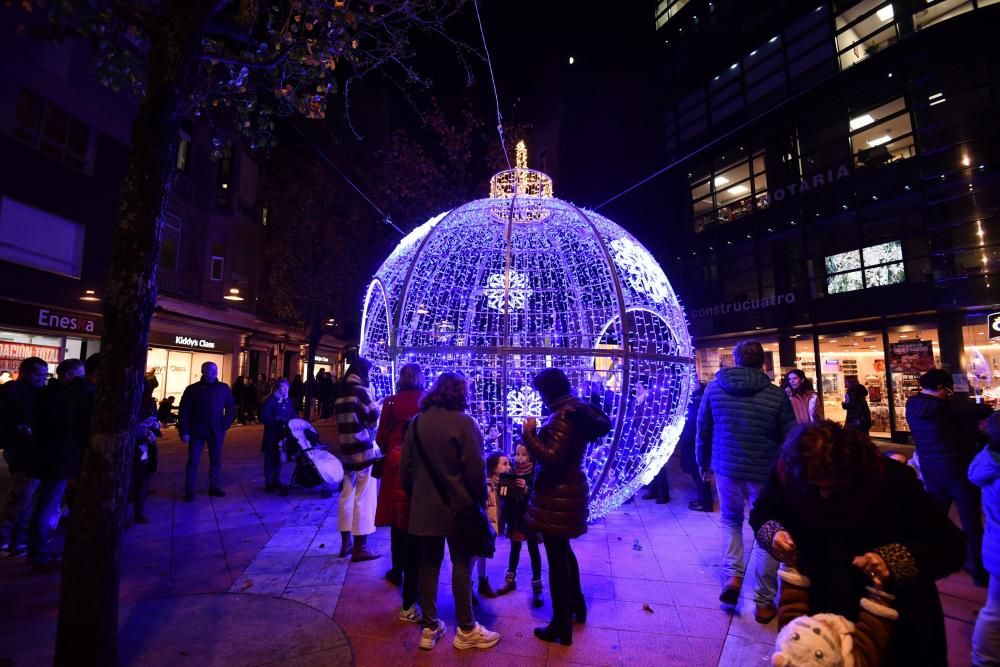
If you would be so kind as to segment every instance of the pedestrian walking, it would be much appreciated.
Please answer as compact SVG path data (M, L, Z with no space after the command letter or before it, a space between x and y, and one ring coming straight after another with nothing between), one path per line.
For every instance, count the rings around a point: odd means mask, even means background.
M79 473L78 463L82 461L82 451L74 433L71 410L71 383L84 375L84 362L79 359L66 359L57 366L55 378L38 393L32 428L33 438L31 452L27 459L27 471L30 477L37 480L37 489L28 532L28 554L34 572L57 570L61 564L53 555L51 544L52 518L59 512L68 480Z
M145 504L150 492L152 477L157 468L158 462L157 438L161 436L160 423L157 417L155 400L152 395L153 388L147 380L140 408L135 436L135 446L130 487L130 499L133 503L135 523L144 524L149 523L149 519L145 512Z
M367 547L367 536L375 532L375 515L377 503L377 482L371 475L371 467L380 454L374 437L380 411L369 391L369 370L372 363L360 357L350 367L339 389L335 405L340 447L340 457L345 473L338 506L338 526L342 539L340 557L350 555L353 563L375 559L380 556Z
M37 481L30 478L26 470L26 461L31 449L33 416L38 393L45 385L48 374L48 364L40 357L27 357L20 362L17 378L0 386L0 443L10 479L8 492L0 512L0 558L22 555L27 552L27 533Z
M199 381L188 386L183 393L179 409L178 428L181 440L188 445L188 457L186 465L185 492L184 501L193 502L198 466L203 451L207 445L209 457L209 496L221 497L226 495L222 488L221 471L223 442L227 431L234 421L236 406L230 388L218 380L218 367L213 362L206 362L201 365L202 377Z
M988 446L976 456L969 468L969 477L971 482L982 489L983 507L986 517L986 523L982 549L983 564L989 575L989 585L985 604L979 612L973 633L972 646L972 660L974 665L1000 665L1000 413L995 413L988 418L987 425Z
M297 416L303 409L303 400L305 393L305 387L302 376L301 374L296 374L290 385L289 392L290 399Z
M688 407L684 427L680 436L678 445L681 457L681 468L691 476L696 490L696 499L688 504L689 510L704 512L714 512L714 504L711 485L703 479L697 461L696 446L697 418L702 399L707 385L701 382L696 390L692 393L691 402Z
M550 593L554 613L548 626L535 628L534 635L544 641L571 645L573 617L580 623L586 619L586 605L581 586L578 562L572 549L571 540L586 533L589 508L589 482L583 467L583 460L589 443L607 434L611 427L610 420L600 408L572 396L569 379L561 369L547 368L534 375L533 384L550 414L540 428L533 417L524 422L523 440L528 452L536 462L536 474L527 512L527 525L542 534L548 560Z
M467 383L464 377L450 371L441 374L420 402L420 413L412 422L405 435L400 464L400 479L411 500L409 532L420 539L421 560L418 589L418 599L422 613L420 649L431 650L445 634L446 626L438 617L437 596L440 571L447 543L452 567L452 589L457 625L453 646L458 649L493 647L501 636L477 623L473 610L470 561L471 557L464 539L458 533L455 514L475 505L485 507L487 493L482 434L477 424L465 411L468 407Z
M281 441L286 437L288 421L297 416L289 396L290 385L288 379L280 378L276 383L274 390L264 403L261 413L261 420L264 425L262 448L264 456L264 469L265 491L269 493L276 491L282 496L288 496L289 486L281 482Z
M746 504L753 504L779 455L781 444L796 420L788 397L762 370L765 359L763 346L752 339L738 342L733 352L735 367L723 368L716 373L715 380L708 385L699 408L697 431L697 459L705 482L715 480L719 494L723 543L723 568L727 578L718 599L726 605L735 606L738 602L745 572L743 532ZM758 548L755 564L755 620L763 624L769 623L777 613L774 601L777 590L777 563L764 548Z
M919 458L920 470L926 489L946 514L954 501L967 542L967 561L964 567L978 586L988 587L989 576L982 563L982 547L983 531L980 489L968 480L968 470L980 443L976 440L982 435L977 431L978 422L988 417L991 411L987 406L976 404L964 397L954 395L952 375L943 369L931 369L919 378L921 391L907 399L906 416Z
M422 617L416 600L420 562L420 540L409 533L410 499L403 488L400 476L403 438L411 420L419 411L419 401L422 396L426 382L421 365L411 362L401 366L395 393L384 400L376 438L385 458L375 517L375 526L390 526L391 554L391 566L384 576L395 585L402 585L402 604L397 615L401 621L419 623Z
M845 380L846 390L842 407L846 412L845 426L868 434L872 426L872 418L867 399L869 391L858 379L857 375L846 375Z

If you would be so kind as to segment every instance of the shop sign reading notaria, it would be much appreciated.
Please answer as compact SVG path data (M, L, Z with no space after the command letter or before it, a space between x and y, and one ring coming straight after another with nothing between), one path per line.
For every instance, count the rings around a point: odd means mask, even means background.
M774 189L765 196L769 205L783 200L787 197L791 197L807 192L811 190L829 185L842 178L849 176L850 172L846 165L841 164L836 167L803 176L799 180L786 186Z

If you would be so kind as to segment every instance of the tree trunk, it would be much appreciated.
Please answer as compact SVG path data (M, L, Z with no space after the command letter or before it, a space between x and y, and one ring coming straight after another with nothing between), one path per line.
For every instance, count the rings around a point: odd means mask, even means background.
M120 550L134 447L134 433L143 386L149 326L156 303L156 271L160 242L160 226L176 151L183 86L195 62L207 19L217 10L216 4L197 0L172 0L159 18L150 39L148 88L134 121L126 174L123 182L103 311L105 327L101 348L101 365L90 437L70 521L63 565L55 665L118 665L118 607Z

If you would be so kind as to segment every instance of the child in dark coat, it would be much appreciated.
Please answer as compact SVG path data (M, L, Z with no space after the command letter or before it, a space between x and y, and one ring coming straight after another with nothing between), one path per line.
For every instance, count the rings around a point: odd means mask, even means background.
M508 593L516 589L516 574L523 543L527 543L532 572L532 601L534 607L542 607L541 561L539 546L540 536L537 532L529 528L526 521L527 501L533 484L534 472L534 465L526 448L520 441L515 441L515 460L513 484L507 484L500 487L500 529L510 541L510 556L504 584L497 592L498 596Z

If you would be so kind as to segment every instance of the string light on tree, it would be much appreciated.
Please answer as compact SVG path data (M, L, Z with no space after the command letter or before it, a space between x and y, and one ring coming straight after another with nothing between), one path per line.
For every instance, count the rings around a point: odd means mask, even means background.
M554 197L550 177L529 167L524 143L516 145L514 167L491 178L490 198L474 200L429 220L405 237L378 270L367 291L363 309L360 354L372 360L371 383L377 397L390 395L399 366L410 360L422 363L430 379L447 370L463 371L470 383L470 413L487 433L493 426L505 434L501 446L512 447L507 434L518 436L525 417L541 414L541 404L530 382L536 371L546 367L564 368L577 395L599 406L613 421L611 433L588 447L585 466L591 486L591 518L599 518L635 493L641 484L651 480L673 451L683 426L687 403L696 379L685 315L667 279L647 249L613 221Z

